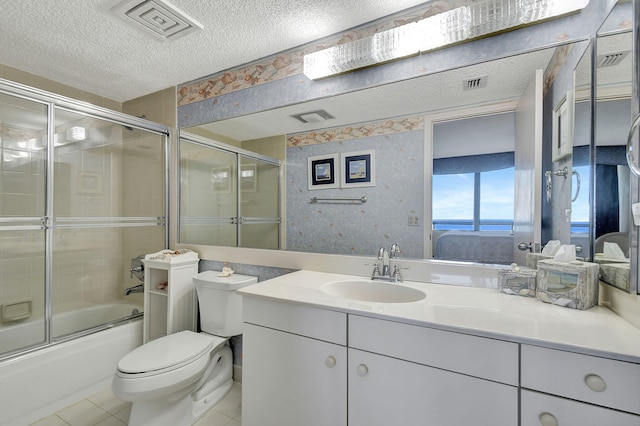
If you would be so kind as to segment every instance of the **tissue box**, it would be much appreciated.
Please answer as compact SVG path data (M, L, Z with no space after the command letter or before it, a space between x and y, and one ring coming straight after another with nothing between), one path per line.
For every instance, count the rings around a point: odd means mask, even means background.
M541 260L546 260L553 259L553 255L544 255L540 253L527 253L526 256L526 264L527 268L536 269L537 269L537 263Z
M544 302L575 309L586 310L598 304L598 280L599 266L594 263L576 261L569 263L558 262L551 260L540 260L537 264L538 268L537 277L537 298Z
M536 293L536 277L537 271L530 269L521 269L517 271L512 269L502 269L498 271L499 273L499 287L500 291L507 294L524 296L527 297L535 297Z

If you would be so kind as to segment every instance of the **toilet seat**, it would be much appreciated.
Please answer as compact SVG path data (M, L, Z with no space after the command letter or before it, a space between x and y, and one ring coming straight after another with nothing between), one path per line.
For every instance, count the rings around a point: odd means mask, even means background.
M182 331L152 341L135 349L120 360L112 382L112 388L115 394L121 398L132 402L149 400L176 392L189 386L198 381L211 362L211 355L223 348L228 340L221 337L188 331Z
M118 363L117 368L118 372L137 377L144 377L149 375L162 374L185 366L210 353L212 349L225 340L211 335L201 334L190 331L183 331L174 334L168 335L150 342L137 348L123 357Z

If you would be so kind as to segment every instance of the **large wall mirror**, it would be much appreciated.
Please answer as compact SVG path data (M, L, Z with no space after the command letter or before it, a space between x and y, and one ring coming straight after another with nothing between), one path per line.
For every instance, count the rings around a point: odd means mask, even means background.
M595 181L596 191L594 213L595 260L600 263L602 280L616 287L629 292L637 292L637 283L630 281L629 266L630 233L632 224L630 202L630 172L626 162L625 151L628 130L631 124L632 114L631 108L633 61L632 1L619 1L598 32L596 39L596 88L595 158Z
M553 103L553 80L563 84L557 93L564 93L572 82L575 64L566 59L588 49L588 41L552 47L365 90L189 128L183 130L226 141L265 141L265 148L273 152L273 143L285 146L286 204L286 250L322 253L372 255L381 246L400 244L403 257L464 261L500 264L525 261L517 247L520 242L540 244L539 225L535 236L532 216L526 236L519 236L514 226L516 207L540 219L540 205L536 206L532 187L540 185L533 170L540 161L532 146L543 143L541 130L538 142L526 138L535 133L528 130L542 117L544 95ZM345 166L347 160L362 155L375 167L375 181L355 184L344 181L349 171ZM324 111L332 117L316 124L301 123L292 116L310 111ZM325 165L333 174L324 181L313 181L314 164ZM516 181L516 166L530 168L528 180Z
M592 224L595 209L594 196L601 186L592 164L592 50L594 46L589 37L561 44L556 37L547 48L525 49L525 53L503 57L493 52L497 59L343 94L183 128L187 132L280 159L283 165L283 182L281 250L374 256L380 246L399 244L403 258L450 260L496 264L523 263L527 252L540 250L550 239L577 245L580 257L592 259L597 235ZM566 174L551 177L552 193L546 199L544 171L561 172L566 168ZM570 125L569 137L561 136L562 147L554 145L560 116L564 127ZM502 42L508 45L509 34L503 34ZM307 123L295 119L303 115Z

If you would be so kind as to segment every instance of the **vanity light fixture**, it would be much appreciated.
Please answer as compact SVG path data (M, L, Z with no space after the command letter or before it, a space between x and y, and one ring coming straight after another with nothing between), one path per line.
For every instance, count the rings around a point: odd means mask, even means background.
M426 52L449 45L552 18L580 10L588 5L589 0L479 0L468 5L450 10L424 19L387 30L353 41L304 55L304 74L311 79L318 79Z

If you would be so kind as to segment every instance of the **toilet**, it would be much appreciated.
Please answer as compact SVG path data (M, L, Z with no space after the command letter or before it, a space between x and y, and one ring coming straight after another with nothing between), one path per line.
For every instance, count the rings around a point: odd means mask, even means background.
M126 355L119 361L112 383L113 393L122 400L133 402L128 425L133 426L149 425L158 426L191 426L228 393L233 385L232 372L233 360L228 338L242 333L242 297L235 293L237 289L258 282L256 277L234 274L228 277L220 277L218 271L205 271L192 278L195 284L202 332L182 331L159 338L141 346Z

